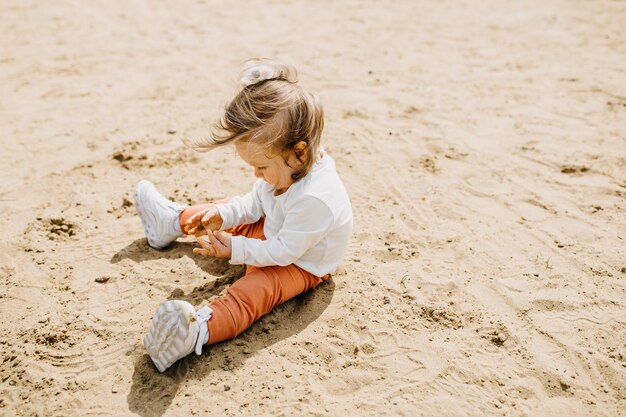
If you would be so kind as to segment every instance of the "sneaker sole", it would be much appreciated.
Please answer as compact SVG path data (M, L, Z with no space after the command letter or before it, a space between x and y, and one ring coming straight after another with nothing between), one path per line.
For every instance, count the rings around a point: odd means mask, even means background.
M152 360L159 372L163 372L177 361L193 352L199 332L199 324L194 307L189 302L178 300L170 300L160 305L153 316L150 330L144 338L144 344Z

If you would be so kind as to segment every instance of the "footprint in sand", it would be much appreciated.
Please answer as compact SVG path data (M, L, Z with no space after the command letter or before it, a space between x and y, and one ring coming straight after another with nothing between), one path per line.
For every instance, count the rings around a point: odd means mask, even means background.
M196 152L188 148L182 146L172 149L162 151L149 156L145 151L159 145L155 140L136 140L126 142L116 151L110 156L113 160L117 161L122 168L132 171L144 168L158 168L178 166L197 163L200 160Z

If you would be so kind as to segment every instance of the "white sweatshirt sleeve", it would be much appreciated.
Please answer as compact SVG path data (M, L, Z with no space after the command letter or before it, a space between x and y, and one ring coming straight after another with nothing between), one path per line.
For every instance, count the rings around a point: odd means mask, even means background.
M263 214L262 205L260 195L260 191L263 184L263 180L257 180L254 185L252 191L240 197L233 197L228 203L215 205L222 219L223 223L220 230L225 230L243 224L249 224L254 223L260 219Z
M328 206L316 197L304 196L289 207L283 224L278 234L266 240L248 238L241 236L233 236L231 242L232 252L230 264L243 264L261 267L274 265L285 266L294 263L308 250L321 241L334 224L334 218L332 212Z

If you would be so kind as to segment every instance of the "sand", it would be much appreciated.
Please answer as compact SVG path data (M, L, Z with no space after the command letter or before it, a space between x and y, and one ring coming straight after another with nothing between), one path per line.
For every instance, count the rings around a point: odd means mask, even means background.
M0 72L1 183L0 304L0 415L232 416L359 416L618 416L626 409L626 5L620 1L499 1L428 0L386 3L370 1L157 2L139 1L48 2L2 1ZM320 93L326 112L325 147L335 160L354 204L355 232L347 257L330 282L277 308L235 340L217 345L159 375L141 345L154 308L166 299L185 299L200 307L222 293L243 271L225 261L195 256L192 239L182 240L163 252L148 247L132 202L133 187L142 177L153 181L169 197L192 204L248 191L255 178L230 148L201 155L183 147L181 138L205 136L235 90L241 62L256 55L291 61L299 70L302 84Z

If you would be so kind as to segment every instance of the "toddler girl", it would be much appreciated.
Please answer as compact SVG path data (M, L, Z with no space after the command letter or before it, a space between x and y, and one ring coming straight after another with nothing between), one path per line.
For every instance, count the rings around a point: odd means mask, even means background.
M187 144L202 152L223 145L232 144L241 158L254 169L254 174L258 179L248 194L207 204L186 207L164 198L150 182L143 180L136 186L135 201L150 246L161 250L179 237L194 234L200 247L192 251L198 255L230 258L230 264L247 264L246 274L229 287L226 296L197 311L186 301L170 300L160 305L154 314L150 330L144 339L144 345L157 368L161 373L179 359L194 351L200 355L203 345L216 343L236 336L279 304L317 286L338 266L346 250L352 231L352 211L347 193L335 170L335 163L319 144L323 126L323 111L317 97L297 84L296 73L292 67L269 60L248 61L242 75L242 89L227 106L224 115L210 139Z

